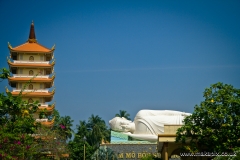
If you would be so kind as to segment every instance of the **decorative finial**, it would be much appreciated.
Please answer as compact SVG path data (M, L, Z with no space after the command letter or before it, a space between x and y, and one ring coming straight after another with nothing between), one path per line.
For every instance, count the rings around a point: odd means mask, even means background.
M34 24L32 19L32 23L30 29L29 37L28 42L31 43L37 43L37 42L34 29Z
M55 48L55 44L54 44L51 49L52 50L56 49Z
M8 48L12 49L12 47L10 43L8 41Z

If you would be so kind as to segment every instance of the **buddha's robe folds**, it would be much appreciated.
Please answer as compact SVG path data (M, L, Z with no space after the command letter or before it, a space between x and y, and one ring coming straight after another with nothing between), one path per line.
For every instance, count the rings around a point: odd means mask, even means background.
M167 110L140 110L137 114L134 120L135 126L135 131L132 133L127 133L130 137L141 140L153 141L157 141L157 135L159 134L163 134L164 132L164 125L182 125L183 123L183 119L187 116L192 114L177 111Z
M190 115L189 113L179 112L180 111L162 110L140 110L137 114L134 120L136 130L135 130L134 134L152 134L156 135L164 133L164 125L181 125L183 124L183 120L186 116Z

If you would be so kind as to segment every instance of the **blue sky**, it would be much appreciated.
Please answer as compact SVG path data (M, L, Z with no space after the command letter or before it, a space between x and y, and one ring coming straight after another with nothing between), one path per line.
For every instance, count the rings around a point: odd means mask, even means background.
M61 115L70 115L74 121L74 125L78 124L79 120L86 120L91 114L98 115L107 122L120 110L126 110L133 119L137 112L142 109L177 110L191 113L195 105L201 102L204 89L214 83L219 82L231 84L236 88L240 88L240 11L240 2L236 0L228 1L132 1L127 0L115 1L48 1L44 0L38 1L11 1L1 0L0 5L0 57L0 67L7 67L6 58L9 53L7 46L8 41L13 47L24 43L28 37L31 21L34 20L36 36L39 43L49 48L56 44L55 56L56 60L55 70L56 74L55 86L56 90L54 100ZM0 91L4 93L4 88L8 82L3 80L0 84Z

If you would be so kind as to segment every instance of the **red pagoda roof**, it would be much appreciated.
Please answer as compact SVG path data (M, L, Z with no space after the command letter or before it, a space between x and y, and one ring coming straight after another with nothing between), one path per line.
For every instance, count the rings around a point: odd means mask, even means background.
M13 48L9 48L13 51L18 51L33 52L49 52L53 51L37 43L31 43L27 42L23 44Z

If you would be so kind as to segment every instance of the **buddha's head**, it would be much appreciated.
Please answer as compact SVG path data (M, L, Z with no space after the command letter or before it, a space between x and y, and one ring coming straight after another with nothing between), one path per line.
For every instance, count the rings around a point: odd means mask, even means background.
M125 119L127 118L121 117L117 117L113 118L113 119L109 121L110 126L112 130L120 132L128 132L129 130L129 129L125 127L128 126L133 122L132 121Z

